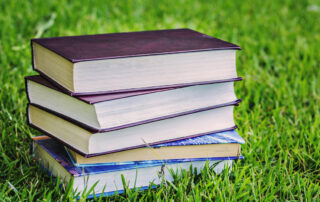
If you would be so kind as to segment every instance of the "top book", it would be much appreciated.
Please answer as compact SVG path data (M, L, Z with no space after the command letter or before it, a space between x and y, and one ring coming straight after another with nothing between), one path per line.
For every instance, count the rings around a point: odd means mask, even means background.
M241 47L189 29L174 29L172 30L165 30L107 34L31 39L33 59L33 68L39 72L55 84L73 95L79 95L109 93L133 91L169 87L177 87L219 82L231 79L237 77L235 65L235 51Z

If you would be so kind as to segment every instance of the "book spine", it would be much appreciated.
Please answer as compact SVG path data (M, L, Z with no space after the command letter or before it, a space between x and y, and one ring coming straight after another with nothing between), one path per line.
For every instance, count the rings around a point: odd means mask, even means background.
M31 39L30 43L31 49L31 62L33 70L36 70L34 62L34 53L33 42Z
M28 83L27 85L28 81L28 78L30 77L26 76L24 79L25 85L26 96L29 103L32 102L30 100L28 88Z

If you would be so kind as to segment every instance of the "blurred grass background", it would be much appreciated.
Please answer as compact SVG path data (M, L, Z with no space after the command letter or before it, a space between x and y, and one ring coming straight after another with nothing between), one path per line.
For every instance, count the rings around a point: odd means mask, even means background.
M151 200L161 199L166 200L268 200L319 200L320 184L320 139L319 135L320 81L320 47L320 1L314 1L204 1L167 0L163 1L39 1L17 1L1 0L0 5L0 125L1 129L0 152L0 200L54 200L72 199L73 194L62 191L55 182L51 180L31 158L29 152L30 137L39 133L27 127L25 109L27 103L24 86L24 76L36 74L32 69L31 60L30 39L36 37L45 37L149 30L177 28L190 28L240 45L244 49L237 54L237 67L239 76L244 77L244 81L236 83L237 96L244 100L235 111L236 122L239 126L239 133L247 141L242 150L245 159L236 163L231 175L215 176L211 169L206 169L198 176L188 170L176 178L173 184L142 192L129 191L123 195L117 195L106 200L130 199Z

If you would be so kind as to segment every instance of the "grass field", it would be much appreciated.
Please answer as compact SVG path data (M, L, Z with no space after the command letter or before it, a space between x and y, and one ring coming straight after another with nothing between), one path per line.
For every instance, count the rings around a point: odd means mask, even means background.
M246 141L242 151L245 159L236 163L230 175L215 176L211 169L206 169L198 176L189 171L179 175L173 184L142 192L132 191L106 199L111 200L127 199L160 200L235 200L320 200L320 131L320 23L320 1L185 1L181 0L169 1L71 1L17 1L1 0L0 5L0 123L1 130L0 151L0 200L6 201L61 200L72 199L72 193L62 191L56 182L52 181L31 158L29 152L30 137L40 134L26 125L26 101L23 76L37 74L32 69L30 55L30 39L36 37L89 34L188 27L239 45L244 49L237 54L238 74L245 80L236 84L237 96L244 100L235 111L236 122L240 126L238 131Z

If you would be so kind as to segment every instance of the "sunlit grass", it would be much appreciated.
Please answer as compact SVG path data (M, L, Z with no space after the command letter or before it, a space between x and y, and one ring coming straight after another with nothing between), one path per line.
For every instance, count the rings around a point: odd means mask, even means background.
M23 76L37 74L31 68L30 39L34 37L43 37L147 30L188 27L237 44L244 49L237 54L237 62L238 74L245 80L236 84L237 96L244 100L234 113L239 128L239 132L246 141L241 152L246 158L236 164L230 175L224 174L217 176L208 167L198 176L189 171L177 176L174 184L161 185L156 189L150 189L139 193L134 191L106 199L115 200L128 198L132 200L137 199L153 200L157 199L192 200L221 200L225 199L242 200L298 200L305 199L314 200L319 199L320 165L320 135L319 131L320 121L320 56L319 52L320 42L320 2L315 1L170 1L49 1L16 1L2 0L0 4L0 123L1 130L0 149L0 199L7 201L44 199L63 200L74 197L71 191L63 192L56 181L52 181L31 158L29 150L30 137L40 133L27 127L25 109L27 104Z

